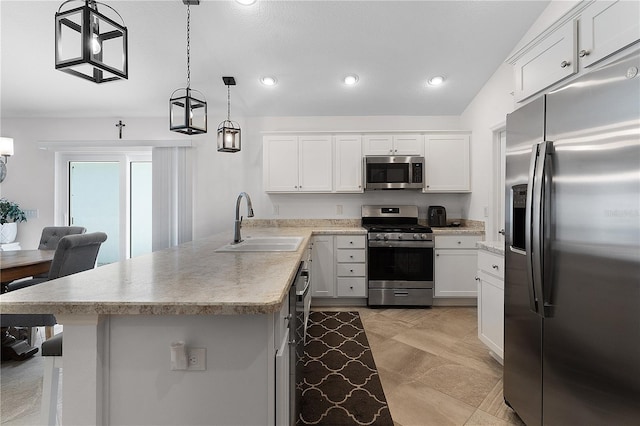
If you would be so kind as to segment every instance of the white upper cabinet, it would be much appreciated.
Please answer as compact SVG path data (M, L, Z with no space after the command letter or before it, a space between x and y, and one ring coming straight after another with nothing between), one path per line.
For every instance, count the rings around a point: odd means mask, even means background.
M586 9L580 17L579 34L580 45L578 54L580 58L581 66L588 67L615 52L635 42L640 40L640 1L617 1L600 1L596 2Z
M470 139L469 135L425 135L425 164L426 180L424 192L466 192L471 191L470 172Z
M418 134L394 135L386 135L364 135L363 140L363 147L364 155L422 155L422 136Z
M515 64L515 89L514 96L517 101L521 101L554 84L578 72L577 55L577 20L569 22L554 32L521 57Z
M270 192L294 192L298 191L298 138L295 136L265 136L263 144L263 182L265 191Z
M318 136L265 136L263 143L263 176L265 192L331 192L332 188L333 159L331 137L326 135Z
M304 192L330 192L332 189L333 167L332 143L331 136L325 135L319 136L299 136L299 186L298 190Z
M351 192L356 193L363 192L362 177L363 179L362 168L363 163L362 156L362 139L360 135L336 135L334 141L335 166L334 185L335 192Z
M640 40L640 2L636 0L581 2L549 28L511 57L508 62L514 66L515 87L514 94L516 101L523 101L552 87L558 85L570 76L588 71L589 67L614 54Z

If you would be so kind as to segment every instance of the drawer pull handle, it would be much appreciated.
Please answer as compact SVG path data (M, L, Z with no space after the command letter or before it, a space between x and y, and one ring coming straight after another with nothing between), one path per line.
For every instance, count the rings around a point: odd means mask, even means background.
M499 269L499 266L495 264L493 264L492 267L494 269Z
M579 57L581 57L581 58L589 55L591 51L585 50L584 49L579 51Z
M407 292L396 292L398 291L394 292L394 296L401 297L406 297L410 294Z
M349 244L353 244L353 241L350 241Z
M459 241L458 240L457 244L461 244L463 242Z
M353 259L355 257L352 255L348 256Z
M562 67L560 68L565 68L571 65L571 62L567 61L562 61L560 65Z
M352 286L350 286L350 288L352 291L354 287Z
M350 269L350 272L353 273L353 269Z

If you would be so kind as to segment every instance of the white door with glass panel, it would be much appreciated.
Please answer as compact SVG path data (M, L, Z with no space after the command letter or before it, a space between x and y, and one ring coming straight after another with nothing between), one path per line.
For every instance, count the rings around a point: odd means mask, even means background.
M120 155L84 155L79 154L64 156L68 167L67 204L67 223L71 225L84 226L88 232L103 231L109 237L102 246L98 258L98 265L116 262L131 257L151 252L152 219L151 214L152 176L151 159L149 155L136 156Z

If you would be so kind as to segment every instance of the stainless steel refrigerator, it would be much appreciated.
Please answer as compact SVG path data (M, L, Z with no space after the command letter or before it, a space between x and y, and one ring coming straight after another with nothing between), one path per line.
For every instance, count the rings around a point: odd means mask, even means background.
M626 56L601 67L522 107L507 116L507 137L505 202L506 208L504 398L527 425L640 425L640 74L640 56L637 48Z

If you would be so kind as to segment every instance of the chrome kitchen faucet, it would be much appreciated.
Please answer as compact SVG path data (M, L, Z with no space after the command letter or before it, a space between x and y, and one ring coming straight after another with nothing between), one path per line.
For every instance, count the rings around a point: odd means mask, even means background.
M232 244L237 244L243 241L241 237L241 226L242 218L240 215L240 203L243 196L245 197L247 201L248 217L253 217L254 215L252 204L251 200L249 196L246 192L242 192L237 196L236 206L234 228L234 239Z

